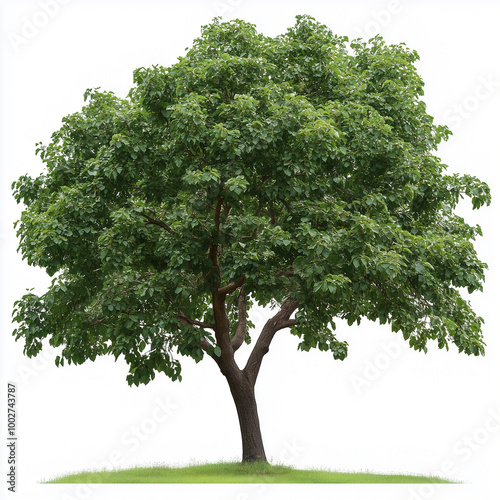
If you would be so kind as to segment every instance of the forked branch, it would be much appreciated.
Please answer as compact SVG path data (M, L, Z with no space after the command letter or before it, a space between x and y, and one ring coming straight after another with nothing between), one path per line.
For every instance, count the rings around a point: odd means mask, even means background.
M258 339L243 371L244 371L252 384L254 386L256 381L264 355L269 351L269 347L273 339L276 332L282 329L296 325L296 320L289 318L299 306L299 300L289 300L283 304L279 312L266 323Z

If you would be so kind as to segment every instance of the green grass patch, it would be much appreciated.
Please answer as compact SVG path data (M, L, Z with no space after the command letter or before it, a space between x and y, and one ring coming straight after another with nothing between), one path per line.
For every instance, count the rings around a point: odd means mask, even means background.
M214 464L193 465L184 467L172 467L164 466L140 467L124 470L100 471L91 471L72 474L50 480L46 483L215 483L352 483L449 483L453 482L442 478L410 475L349 472L340 472L325 470L301 470L286 466L263 463L242 464L242 463L223 462Z

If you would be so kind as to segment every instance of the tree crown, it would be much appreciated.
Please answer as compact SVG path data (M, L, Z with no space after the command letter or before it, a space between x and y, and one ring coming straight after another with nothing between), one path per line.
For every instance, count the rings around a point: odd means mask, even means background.
M428 339L435 339L441 349L452 342L469 355L484 353L480 319L458 289L481 290L486 265L478 260L472 241L482 233L453 212L463 194L471 198L474 209L490 202L488 186L473 176L445 175L446 166L432 153L450 133L447 127L435 125L422 100L423 84L413 65L419 56L404 45L386 45L380 36L365 42L337 36L308 16L298 16L296 25L280 37L265 37L246 21L216 21L205 27L187 54L170 67L140 68L134 72L135 85L125 100L96 88L86 91L83 111L65 117L48 145L37 144L37 152L47 168L37 179L23 176L13 185L16 199L27 207L17 225L21 252L29 264L45 268L54 279L48 291L40 297L30 292L15 304L16 338L24 337L26 354L37 355L46 336L53 346L64 346L58 362L81 363L102 354L123 355L130 366L129 383L147 383L158 371L179 379L180 365L175 353L201 360L205 352L217 358L221 347L210 331L214 321L213 294L216 289L225 295L231 337L236 336L242 310L240 298L243 288L248 304L277 305L292 300L299 304L290 332L300 338L299 348L330 350L338 360L347 356L347 344L334 337L335 317L358 323L362 317L390 324L417 350L425 350Z

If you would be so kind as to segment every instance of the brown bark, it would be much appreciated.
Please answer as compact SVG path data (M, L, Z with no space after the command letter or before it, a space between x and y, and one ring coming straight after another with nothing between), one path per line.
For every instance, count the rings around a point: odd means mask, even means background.
M263 443L254 390L254 387L244 372L237 367L235 362L225 374L236 408L240 427L242 445L242 462L267 461Z
M286 301L282 306L280 310L274 317L267 321L255 345L244 369L251 383L254 385L256 381L264 355L269 351L270 344L273 339L276 332L282 329L292 326L296 324L296 320L289 318L297 308L300 302L297 299L292 301Z
M266 457L261 432L254 389L263 356L269 351L269 346L276 332L284 328L294 325L296 320L289 319L298 306L298 301L286 301L277 314L266 323L256 343L245 368L241 371L234 358L234 353L242 344L245 338L247 326L246 312L247 308L246 294L244 289L245 275L221 287L221 271L218 255L218 246L215 242L209 249L209 255L216 272L216 277L212 294L212 303L214 319L214 324L206 324L190 319L180 311L179 316L181 320L196 326L213 328L217 345L221 351L220 356L212 355L228 383L237 411L240 427L242 443L242 462L266 461ZM237 291L239 289L238 304L238 322L233 340L230 337L230 328L226 305L226 296ZM220 197L214 211L215 234L219 236L220 218L224 200Z
M224 350L218 338L217 343L221 349L221 354L219 358L214 357L222 372L226 378L236 407L240 426L243 453L242 462L267 461L260 426L255 395L255 384L264 355L268 352L270 344L276 332L295 324L295 320L289 318L300 304L297 300L285 302L278 313L266 323L256 343L245 368L241 370L237 365L234 359L234 349L232 343L229 339L229 324L225 322L227 329L224 335ZM240 320L237 329L237 333L233 339L235 346L239 347L244 337L242 328L247 326L242 320L243 314L246 319L246 303L244 290L240 290L239 303Z
M235 335L231 341L229 334L229 324L225 302L225 295L220 288L212 294L215 324L215 335L217 343L221 350L220 358L214 355L213 357L227 381L237 410L242 442L242 462L267 461L260 426L255 395L255 384L264 355L268 352L270 344L276 332L295 324L295 320L289 318L297 308L299 304L298 300L285 302L278 313L266 323L253 349L246 366L242 371L238 366L234 358L234 352L243 342L246 329L246 296L244 291L241 287L238 301L239 319Z

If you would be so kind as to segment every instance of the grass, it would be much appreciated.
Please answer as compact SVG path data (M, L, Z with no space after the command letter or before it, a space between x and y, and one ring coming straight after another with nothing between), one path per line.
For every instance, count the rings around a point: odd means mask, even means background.
M176 468L164 466L141 467L125 470L99 471L87 471L52 479L46 483L449 483L453 482L442 478L410 475L347 472L339 472L324 470L300 470L281 465L273 465L266 463L256 463L248 464L223 462L212 464L194 465Z

